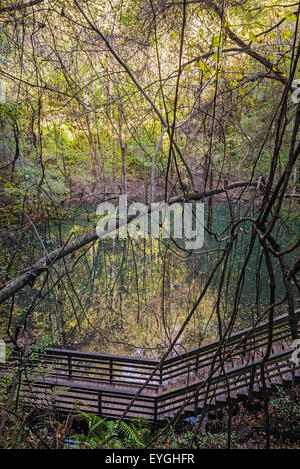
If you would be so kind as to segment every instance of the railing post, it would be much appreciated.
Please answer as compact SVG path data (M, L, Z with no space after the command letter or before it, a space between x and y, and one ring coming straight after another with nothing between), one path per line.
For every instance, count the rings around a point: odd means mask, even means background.
M246 356L247 346L247 339L245 335L243 335L242 339L242 343L243 347L242 356L244 357Z
M70 380L72 376L72 359L70 355L68 355L68 376Z
M154 406L153 423L153 431L156 431L157 429L157 411L158 406L157 397L154 397Z
M102 411L102 394L100 390L98 393L98 416L101 417Z
M198 410L199 396L199 390L196 390L195 393L195 401L194 410L195 414L198 414Z
M196 374L198 372L199 360L199 351L196 356L195 371Z
M163 381L163 366L161 365L159 369L159 384L162 385Z
M113 361L114 360L110 359L109 372L110 379L109 380L111 385L113 382Z

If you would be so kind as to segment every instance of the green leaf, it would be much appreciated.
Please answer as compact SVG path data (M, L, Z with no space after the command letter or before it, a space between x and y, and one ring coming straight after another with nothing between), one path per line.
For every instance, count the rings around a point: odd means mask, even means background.
M296 21L297 19L297 15L293 13L291 13L289 14L284 18L288 21Z
M214 36L213 40L213 44L216 48L217 47L221 44L221 39L220 35L216 35L218 36Z
M283 31L282 32L281 34L284 39L288 39L291 35L291 31L288 29L287 29Z

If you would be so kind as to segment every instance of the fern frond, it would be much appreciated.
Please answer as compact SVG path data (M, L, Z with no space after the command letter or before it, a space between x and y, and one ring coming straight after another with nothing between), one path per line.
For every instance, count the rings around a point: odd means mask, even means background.
M140 439L137 434L137 430L132 426L123 421L121 422L120 423L120 433L124 435L124 436L128 441L133 442L139 447L142 447L143 445L142 441Z

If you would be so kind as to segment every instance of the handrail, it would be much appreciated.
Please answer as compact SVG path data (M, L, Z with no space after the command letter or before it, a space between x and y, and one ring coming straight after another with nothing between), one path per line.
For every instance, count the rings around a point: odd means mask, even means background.
M125 362L134 362L142 364L149 364L156 365L159 363L159 359L144 358L121 355L110 354L106 353L86 352L70 349L65 349L51 348L45 348L45 353L64 356L72 356L80 358L88 358L98 360L113 360ZM215 340L211 342L189 350L173 357L167 358L164 362L164 366L198 353L208 351L212 348L214 348L219 344L219 340ZM225 336L226 346L238 339L243 337L246 333L253 332L256 334L264 330L268 325L268 321L266 321L255 327L248 327L233 333L227 338ZM286 322L288 318L288 313L285 313L274 319L273 324L274 327ZM295 315L300 318L300 309L295 311Z
M196 348L191 349L184 353L176 355L178 356L168 358L164 361L164 365L167 365L187 357L191 356L200 352L206 352L212 349L217 347L220 341L216 340L209 343ZM227 346L231 344L238 339L241 338L248 333L252 332L256 335L260 332L264 331L268 327L268 323L267 321L255 327L249 327L233 333L227 338L225 337L226 344ZM288 314L286 313L281 315L274 319L273 323L273 327L274 327L286 322L285 320L288 319ZM300 309L295 311L295 315L300 319Z
M182 388L175 389L173 390L160 393L157 397L158 401L162 401L171 398L175 396L180 392L188 393L195 390L199 387L199 383L191 383L193 384L188 384ZM261 362L261 360L257 359L252 362L250 362L244 365L238 366L230 370L226 370L226 376L230 378L237 376L246 371L258 366ZM290 356L292 352L292 349L288 349L273 355L268 358L265 363L266 365L278 362L278 359L284 359ZM211 384L215 381L217 381L224 377L224 375L216 374L212 375L210 383Z
M210 343L166 359L158 369L159 359L153 359L100 353L84 352L67 349L48 348L38 353L37 357L30 361L32 365L43 363L49 367L54 366L54 371L48 371L48 376L70 379L82 380L90 382L137 386L146 381L157 367L156 372L146 387L158 390L160 385L173 379L187 375L191 372L196 373L207 366L211 360L213 354L218 348L220 341L216 340ZM236 345L246 337L242 348L235 351L231 358L245 353L249 353L266 345L266 333L268 326L268 322L264 322L255 327L249 327L234 333L224 340L224 346L229 347ZM286 313L274 319L273 327L274 333L274 343L281 341L288 337L288 314ZM300 308L295 311L296 318L300 318Z
M143 358L137 357L127 356L121 355L121 356L112 354L89 352L84 352L70 349L66 349L46 348L45 351L50 354L57 355L63 355L76 357L81 358L87 358L97 360L114 360L122 362L135 362L141 364L151 364L156 365L159 361L156 359Z
M196 373L208 364L219 345L221 341L217 340L203 346L199 348L193 349L183 354L165 360L162 366L162 370L163 382L182 376L191 372ZM231 336L224 340L224 346L227 348L241 343L241 347L235 351L231 358L249 353L261 348L267 344L266 333L268 329L268 322L265 322L256 327L249 327L232 334ZM275 319L273 325L273 339L274 343L284 340L290 336L288 329L288 314L283 314ZM300 318L300 310L296 310L295 314L298 319Z
M208 397L208 405L213 405L212 400L220 396L226 399L227 393L225 376L217 372L211 377L209 389L204 386L199 388L199 383L195 383L157 395L143 394L136 396L135 391L109 388L105 387L97 388L90 386L71 383L66 387L64 382L46 380L36 377L32 377L30 389L29 384L25 383L29 393L32 395L31 385L36 386L36 400L43 403L43 389L54 387L61 389L56 404L60 408L69 410L79 407L102 416L108 416L112 418L119 418L127 408L133 397L135 397L135 401L126 414L128 419L136 415L143 416L156 424L177 413L180 409L193 409L189 412L197 413L203 404L206 393ZM261 373L260 368L261 360L257 359L245 365L226 371L226 378L230 385L230 393L237 392L241 389L251 385L251 370L258 370L254 375L254 384L261 383ZM265 363L267 379L271 380L293 369L287 361L292 352L291 348L268 357ZM286 370L287 366L291 369Z

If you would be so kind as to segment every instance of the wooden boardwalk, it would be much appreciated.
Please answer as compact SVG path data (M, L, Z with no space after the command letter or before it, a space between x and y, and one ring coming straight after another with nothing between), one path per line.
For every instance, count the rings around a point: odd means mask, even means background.
M143 417L155 424L174 417L180 412L182 418L199 414L204 407L213 408L257 395L261 395L263 386L262 373L264 373L265 386L269 393L277 385L290 385L300 380L300 365L295 365L291 359L292 351L288 318L285 313L274 321L272 350L268 358L265 357L268 340L268 323L263 323L254 328L248 328L233 334L221 343L216 341L165 360L162 364L157 360L102 354L80 352L71 350L49 349L35 355L26 366L26 375L31 377L23 382L21 392L26 400L40 406L52 406L61 411L75 412L77 408L109 418L120 418L126 410L126 419ZM6 368L16 365L16 358L12 356ZM300 320L300 309L294 313ZM2 364L2 374L6 371Z

